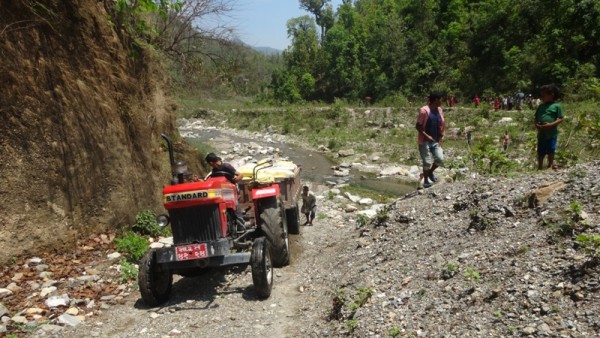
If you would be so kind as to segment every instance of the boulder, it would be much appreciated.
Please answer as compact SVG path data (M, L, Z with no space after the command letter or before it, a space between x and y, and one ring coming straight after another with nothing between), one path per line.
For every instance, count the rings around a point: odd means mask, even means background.
M403 172L403 168L398 166L393 166L395 167L388 167L381 170L380 173L381 176L389 176L398 175L402 173Z
M358 201L358 203L361 205L369 205L373 204L373 200L370 198L363 198Z
M355 153L353 149L342 149L344 150L339 150L338 155L338 156L343 157L347 157L355 155Z

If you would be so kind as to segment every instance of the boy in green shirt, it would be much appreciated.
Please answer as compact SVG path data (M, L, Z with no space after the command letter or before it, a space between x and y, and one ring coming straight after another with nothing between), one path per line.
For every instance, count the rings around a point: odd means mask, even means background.
M537 108L535 115L535 125L538 132L537 140L538 170L542 170L544 157L548 155L548 168L552 168L557 144L558 129L557 127L563 120L564 115L562 106L555 102L560 93L558 86L552 84L541 86L541 99L543 103Z

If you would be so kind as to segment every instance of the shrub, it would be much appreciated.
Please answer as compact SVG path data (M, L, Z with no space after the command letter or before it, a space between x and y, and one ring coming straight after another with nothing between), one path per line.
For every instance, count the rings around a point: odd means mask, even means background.
M160 236L169 236L169 227L159 227L156 221L156 214L151 210L143 210L137 214L135 223L132 227L133 231L137 233L142 235L155 237Z
M581 234L576 237L576 241L585 251L588 256L594 261L598 261L600 258L600 234Z
M475 284L475 283L479 281L480 277L480 275L478 271L471 267L467 267L466 271L464 273L465 278L469 284L473 287Z
M366 226L369 222L370 221L369 217L363 214L359 214L357 217L356 223L356 227L358 228Z
M119 263L120 267L121 277L121 281L124 282L128 282L132 280L137 280L138 272L136 265L131 263L124 259L122 259Z
M140 235L132 232L128 232L125 236L115 239L115 244L118 251L127 255L127 260L131 262L137 262L141 259L148 248L149 243L147 239Z

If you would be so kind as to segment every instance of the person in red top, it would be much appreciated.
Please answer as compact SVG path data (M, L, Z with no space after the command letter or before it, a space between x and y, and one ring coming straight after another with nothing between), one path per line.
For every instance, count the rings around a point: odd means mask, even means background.
M429 103L419 109L419 111L416 123L416 128L418 132L418 137L419 151L422 159L423 167L424 188L429 188L437 179L434 174L436 168L443 165L443 150L441 146L445 128L445 123L443 113L441 106L442 102L442 94L438 92L434 92L429 95Z
M497 96L494 101L494 110L497 111L499 110L500 106L500 100Z
M479 108L478 107L480 103L480 99L477 94L476 96L475 94L474 100L475 108Z

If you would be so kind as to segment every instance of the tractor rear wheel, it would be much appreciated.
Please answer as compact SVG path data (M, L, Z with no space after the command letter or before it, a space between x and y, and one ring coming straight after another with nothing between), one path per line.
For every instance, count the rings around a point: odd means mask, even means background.
M271 293L273 282L273 270L268 241L263 237L259 237L254 240L251 255L251 260L252 278L256 293L259 298L264 299L268 298Z
M289 234L300 234L300 211L298 206L297 203L291 208L286 209L286 216Z
M290 260L289 245L286 222L284 222L282 215L282 207L272 207L265 209L260 215L261 220L262 218L263 224L262 229L266 236L268 243L269 241L272 256L273 266L280 267L288 265Z
M142 298L147 305L152 306L156 306L168 300L171 291L173 278L172 277L172 273L166 268L157 263L156 258L156 249L151 249L146 252L139 264L138 285Z

